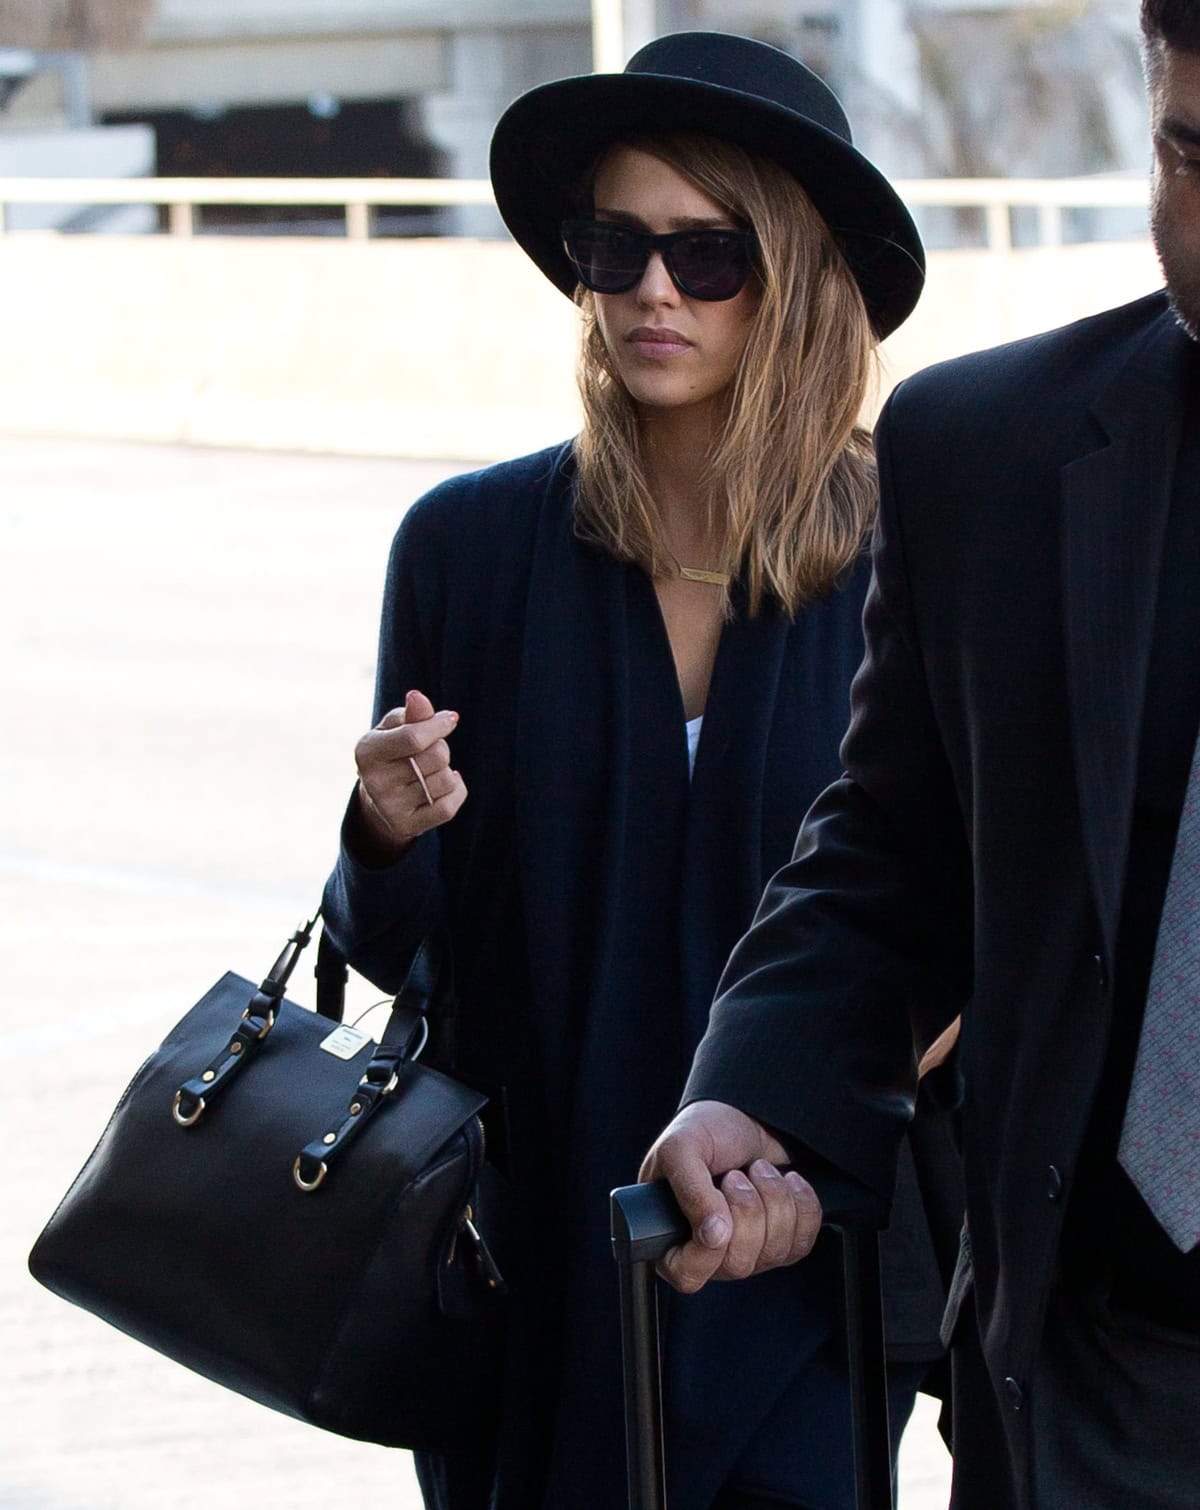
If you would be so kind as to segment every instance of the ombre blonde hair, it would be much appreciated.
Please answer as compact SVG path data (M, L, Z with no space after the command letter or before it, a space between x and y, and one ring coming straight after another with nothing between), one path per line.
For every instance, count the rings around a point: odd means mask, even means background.
M760 303L704 467L709 528L720 545L720 569L743 579L752 617L772 598L790 615L829 590L859 552L875 511L876 487L871 440L858 421L875 371L875 341L861 294L827 226L796 179L781 166L729 143L686 132L623 141L674 167L756 233ZM614 369L598 325L593 294L581 289L576 295L585 319L579 373L585 421L575 444L578 478L575 506L576 532L621 560L636 562L652 575L673 575L678 566L668 548L644 466L643 435L635 404Z

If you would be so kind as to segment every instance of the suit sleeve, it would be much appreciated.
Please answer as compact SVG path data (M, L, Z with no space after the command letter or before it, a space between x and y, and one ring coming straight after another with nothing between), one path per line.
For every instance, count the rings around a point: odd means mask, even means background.
M891 479L892 398L878 429L881 500L873 550L873 576L864 611L865 657L853 684L851 723L841 751L845 774L817 799L800 830L792 860L769 883L753 923L726 966L683 1100L715 1099L737 1106L880 1195L891 1195L897 1147L913 1110L917 1053L960 1008L969 988L971 919L970 865L961 811L928 683L910 595L899 504Z
M440 842L436 829L419 837L397 863L380 869L364 865L350 849L344 819L338 859L324 891L323 914L330 937L351 965L381 989L393 993L402 985L412 959L427 933L438 924L445 901L439 873ZM402 705L409 689L422 689L439 707L440 669L437 651L440 592L438 537L428 499L412 505L394 539L389 559L382 609L373 718L374 724L390 709Z

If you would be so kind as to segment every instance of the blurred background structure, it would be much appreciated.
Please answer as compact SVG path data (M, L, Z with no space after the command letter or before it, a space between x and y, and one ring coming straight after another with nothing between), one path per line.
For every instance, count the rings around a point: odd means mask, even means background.
M862 149L901 184L932 250L928 293L915 318L888 347L884 386L936 358L1055 324L1154 287L1158 277L1145 233L1146 121L1132 0L521 0L99 0L0 0L0 230L0 295L5 313L5 362L0 365L0 428L12 434L58 434L481 460L546 442L573 429L574 313L506 241L485 181L488 136L511 98L545 78L621 65L637 46L660 32L693 26L744 31L797 53L844 96Z
M901 177L1057 176L1141 170L1145 161L1135 5L1124 0L680 0L455 0L0 0L0 128L5 135L137 125L152 131L163 176L486 176L487 137L508 100L544 79L600 67L620 67L627 55L656 34L687 27L738 30L794 52L825 76L846 102L862 147L890 176ZM494 218L470 209L453 217L458 231L496 231ZM398 226L409 232L444 229L445 217Z

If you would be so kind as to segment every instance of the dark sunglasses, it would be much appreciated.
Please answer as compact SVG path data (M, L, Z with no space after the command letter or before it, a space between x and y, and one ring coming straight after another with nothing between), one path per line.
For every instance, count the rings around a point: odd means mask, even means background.
M755 238L752 231L716 228L695 229L656 235L617 223L592 220L566 220L561 228L564 246L582 284L594 293L613 294L628 291L640 282L653 252L658 251L676 288L687 297L711 301L727 300L738 294L750 276Z

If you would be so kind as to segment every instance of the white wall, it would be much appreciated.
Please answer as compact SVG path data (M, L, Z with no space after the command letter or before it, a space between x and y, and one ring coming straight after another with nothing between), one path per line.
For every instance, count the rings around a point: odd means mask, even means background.
M0 286L5 336L0 375L0 431L14 434L89 436L290 450L487 460L533 449L570 434L578 422L573 378L577 312L510 243L443 240L359 243L294 240L57 237L33 233L0 238ZM886 347L886 386L931 361L1060 323L1150 291L1161 282L1151 247L1147 241L1013 252L946 252L932 255L928 289L916 314Z
M443 0L159 0L157 15L147 34L152 42L168 40L229 39L237 37L367 33L430 28L443 29L498 25L507 27L587 21L591 0L454 0L451 7Z

